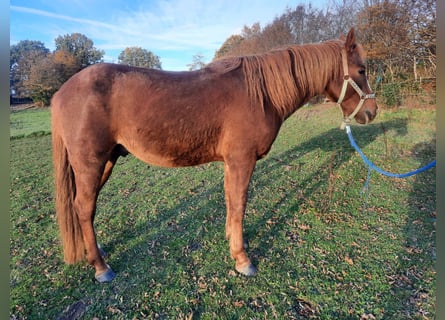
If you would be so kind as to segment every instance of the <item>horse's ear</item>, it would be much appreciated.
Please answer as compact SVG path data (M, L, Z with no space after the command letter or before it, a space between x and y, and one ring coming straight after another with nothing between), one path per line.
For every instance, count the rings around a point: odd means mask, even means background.
M345 42L345 48L347 52L352 53L355 49L357 46L356 42L356 38L354 28L351 28L347 35Z

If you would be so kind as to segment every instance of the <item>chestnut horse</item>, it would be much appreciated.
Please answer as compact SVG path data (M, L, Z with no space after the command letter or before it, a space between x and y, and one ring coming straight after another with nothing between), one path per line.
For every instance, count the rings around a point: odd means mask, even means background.
M316 95L324 94L333 101L339 101L344 116L354 117L358 123L364 124L373 120L378 110L366 78L363 50L356 42L353 28L346 37L317 44L297 45L259 55L228 58L211 63L200 71L170 72L112 64L96 64L77 73L62 86L52 99L52 135L57 217L63 245L65 263L75 263L85 258L95 269L96 279L101 282L111 281L116 275L103 259L104 252L98 247L93 223L99 191L107 181L118 158L129 153L150 164L167 167L193 166L213 161L222 161L224 165L224 185L227 215L226 222L226 234L237 271L250 277L257 272L244 250L242 221L246 205L248 186L257 160L265 156L270 149L284 120Z

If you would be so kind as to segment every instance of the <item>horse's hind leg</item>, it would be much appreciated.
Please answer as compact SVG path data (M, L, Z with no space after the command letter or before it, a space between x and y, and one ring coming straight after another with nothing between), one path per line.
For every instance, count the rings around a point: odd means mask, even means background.
M123 147L121 145L117 145L113 150L108 161L106 163L103 172L100 184L99 191L101 190L104 185L108 180L112 172L113 168L117 161L117 160L120 156L124 156L128 155L128 151ZM103 250L99 244L98 245L99 251L101 256L104 258L107 256L107 253ZM94 221L94 216L93 219Z
M76 197L74 203L74 207L77 213L82 232L87 254L87 260L89 264L93 265L96 271L95 276L98 281L103 282L111 281L115 277L115 273L111 269L105 262L96 241L96 237L93 224L95 213L98 194L103 182L104 170L104 165L98 162L92 163L78 163L72 166L75 174L76 192Z
M121 145L116 145L113 150L108 161L106 163L103 172L100 185L100 190L109 178L112 172L112 170L117 160L120 156L124 157L128 155L128 151Z

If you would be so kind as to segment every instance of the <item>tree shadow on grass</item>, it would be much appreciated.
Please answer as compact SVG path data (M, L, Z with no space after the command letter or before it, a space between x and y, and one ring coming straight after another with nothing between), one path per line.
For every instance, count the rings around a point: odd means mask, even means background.
M435 317L436 274L435 265L436 256L435 237L436 205L436 172L434 168L415 175L411 193L409 197L408 211L408 218L404 227L405 243L403 249L398 255L398 261L394 264L399 266L394 272L393 278L389 279L391 286L391 292L383 302L384 307L389 317L393 318L422 319ZM415 145L411 152L421 163L420 167L426 165L436 157L435 149L436 141Z

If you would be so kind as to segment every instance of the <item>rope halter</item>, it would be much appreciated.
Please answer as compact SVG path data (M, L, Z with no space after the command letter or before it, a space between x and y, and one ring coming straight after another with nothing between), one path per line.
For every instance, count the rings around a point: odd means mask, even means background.
M353 79L349 75L348 69L347 54L345 49L343 47L342 52L342 59L344 75L344 79L343 84L340 95L337 102L341 109L341 104L345 96L348 84L350 84L355 91L357 92L360 97L360 101L354 111L348 116L344 116L343 121L340 127L342 130L346 128L352 120L362 107L366 99L375 99L375 94L373 93L369 94L365 94ZM369 82L368 85L369 88Z

